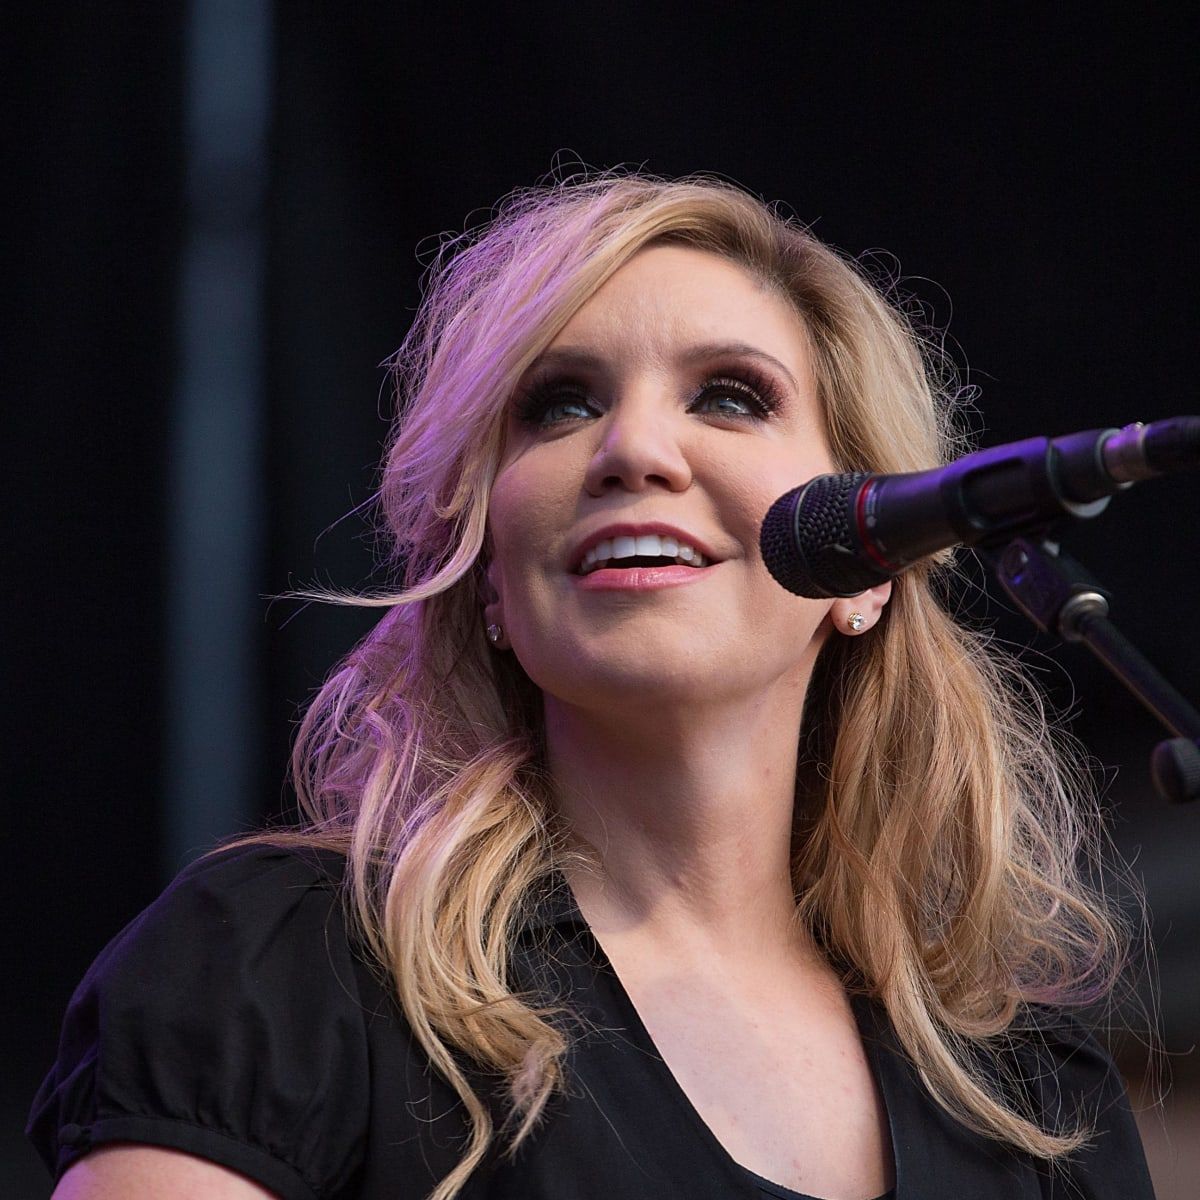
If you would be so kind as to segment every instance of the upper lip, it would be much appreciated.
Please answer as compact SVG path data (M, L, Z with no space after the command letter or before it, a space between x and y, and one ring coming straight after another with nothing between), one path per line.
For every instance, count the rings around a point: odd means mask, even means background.
M680 543L688 545L702 554L710 563L720 561L720 556L713 551L707 542L693 534L663 522L623 522L604 526L590 533L572 549L567 568L572 572L578 571L587 553L602 541L624 536L634 537L655 534L676 539Z

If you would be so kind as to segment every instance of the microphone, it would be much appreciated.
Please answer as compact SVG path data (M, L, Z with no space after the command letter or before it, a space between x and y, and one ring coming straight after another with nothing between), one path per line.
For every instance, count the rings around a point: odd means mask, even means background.
M849 597L896 576L921 558L952 546L1001 543L1021 534L1042 530L1061 517L1092 518L1104 510L1113 494L1139 481L1172 471L1200 466L1200 417L1185 416L1115 429L1092 430L1053 438L1039 437L971 453L944 466L912 473L889 475L850 473L818 476L779 498L768 511L759 535L763 559L774 578L793 594L814 598Z

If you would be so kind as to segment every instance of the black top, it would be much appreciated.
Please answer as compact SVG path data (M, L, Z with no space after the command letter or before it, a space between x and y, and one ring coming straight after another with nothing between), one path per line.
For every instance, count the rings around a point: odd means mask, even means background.
M458 1161L467 1126L454 1092L434 1074L387 990L349 939L337 890L343 861L337 854L256 846L229 851L194 863L102 952L77 989L65 1018L57 1061L35 1098L28 1133L56 1177L93 1145L128 1140L176 1148L236 1169L288 1200L421 1200ZM560 876L558 888L532 911L512 958L516 984L568 1004L584 1020L572 1028L567 1095L552 1100L548 1117L511 1163L494 1153L461 1193L466 1200L754 1200L789 1193L737 1165L698 1115L664 1063ZM936 1106L899 1051L884 1013L862 1000L854 1008L886 1104L897 1171L895 1200L1152 1199L1153 1192L1120 1077L1108 1056L1071 1020L1047 1017L1040 1036L1009 1055L1041 1113L1066 1123L1081 1111L1098 1125L1094 1146L1053 1169L966 1130ZM505 1111L484 1080L475 1080L500 1121Z
M795 1191L761 1176L743 1167L743 1172L756 1188L759 1196L764 1197L768 1200L821 1200L808 1194ZM891 1189L881 1195L875 1200L894 1200L895 1190Z

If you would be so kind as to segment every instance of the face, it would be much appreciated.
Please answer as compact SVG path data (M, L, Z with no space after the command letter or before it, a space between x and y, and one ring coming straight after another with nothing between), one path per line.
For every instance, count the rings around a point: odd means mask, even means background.
M800 703L817 651L830 630L830 602L794 598L772 579L762 561L757 540L762 519L776 498L815 475L835 470L824 436L805 329L790 303L743 268L713 254L676 245L643 249L580 308L521 382L510 408L506 448L490 500L491 582L497 598L487 610L527 673L548 697L583 706L607 705L624 711L671 702L690 703L783 692Z

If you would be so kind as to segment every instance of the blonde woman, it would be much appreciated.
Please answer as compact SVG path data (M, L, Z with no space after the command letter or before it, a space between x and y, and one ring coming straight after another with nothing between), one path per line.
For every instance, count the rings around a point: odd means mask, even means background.
M1123 1088L1111 1061L1068 1012L1107 995L1122 961L1120 931L1080 873L1097 831L1018 675L938 605L930 563L856 597L822 602L790 596L764 570L757 535L770 503L806 478L840 469L894 472L930 467L953 450L945 385L906 321L849 263L745 193L719 182L607 176L520 193L479 237L444 254L396 367L400 406L380 496L405 578L375 629L330 677L302 726L293 764L306 824L202 858L103 953L71 1001L58 1062L37 1098L30 1131L67 1197L615 1199L1146 1197L1153 1194Z

